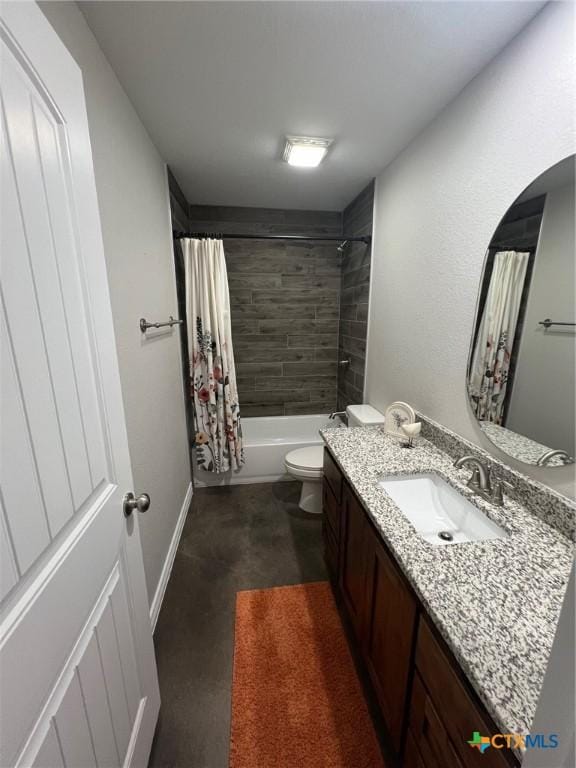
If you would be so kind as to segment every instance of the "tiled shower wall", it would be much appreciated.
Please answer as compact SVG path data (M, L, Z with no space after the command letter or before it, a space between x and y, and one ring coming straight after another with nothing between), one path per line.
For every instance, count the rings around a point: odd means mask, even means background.
M361 243L345 246L344 254L337 253L337 242L326 243L246 240L224 241L230 287L233 340L242 415L249 416L304 414L342 410L349 404L362 402L370 273L370 248ZM374 186L372 181L343 212L304 211L235 207L189 206L173 176L169 174L173 225L175 229L214 233L341 235L342 231L352 235L371 234ZM180 313L184 313L182 265L176 260ZM351 365L339 369L336 362L348 358Z
M339 368L337 384L337 409L344 410L348 404L363 403L364 376L366 352L367 323L370 280L370 270L371 248L361 243L351 243L345 247L342 265L342 274L340 306L339 341L339 360L350 360L349 366ZM343 230L346 234L356 236L372 234L374 191L374 182L371 182L346 208L343 213Z
M242 416L253 416L308 414L336 410L339 307L342 256L337 250L338 242L326 243L244 240L224 240L230 291L233 345ZM228 232L257 234L292 233L318 235L339 235L342 230L342 215L338 212L308 211L230 207L190 206L190 226L193 231L213 233Z

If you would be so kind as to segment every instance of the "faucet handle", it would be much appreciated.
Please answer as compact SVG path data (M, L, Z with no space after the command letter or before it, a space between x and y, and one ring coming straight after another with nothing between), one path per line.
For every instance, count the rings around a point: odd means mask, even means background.
M492 493L492 503L498 506L504 506L504 488L508 491L514 491L514 486L509 482L503 479L493 482Z
M475 490L480 488L480 470L476 467L472 469L472 473L467 482L468 487Z

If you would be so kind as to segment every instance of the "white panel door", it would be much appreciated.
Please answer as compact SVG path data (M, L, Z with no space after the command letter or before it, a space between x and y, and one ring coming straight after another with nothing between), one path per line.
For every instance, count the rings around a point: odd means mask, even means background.
M0 156L1 179L0 408L1 429L0 462L0 767L24 766L81 768L146 765L159 709L159 693L136 513L124 517L123 495L133 490L81 73L36 4L26 3L3 3L0 18L1 71Z

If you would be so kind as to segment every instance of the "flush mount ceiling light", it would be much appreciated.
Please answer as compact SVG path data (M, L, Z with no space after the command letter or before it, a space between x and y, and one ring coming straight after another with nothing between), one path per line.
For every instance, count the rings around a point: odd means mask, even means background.
M292 136L286 136L286 142L283 155L284 161L293 166L313 168L318 166L325 156L332 141L328 139Z

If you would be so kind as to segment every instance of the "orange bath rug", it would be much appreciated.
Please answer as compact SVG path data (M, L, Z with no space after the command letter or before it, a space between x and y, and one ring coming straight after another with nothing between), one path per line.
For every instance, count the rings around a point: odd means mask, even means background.
M384 768L384 764L329 584L322 582L269 589L238 592L236 612L230 757L230 768Z

